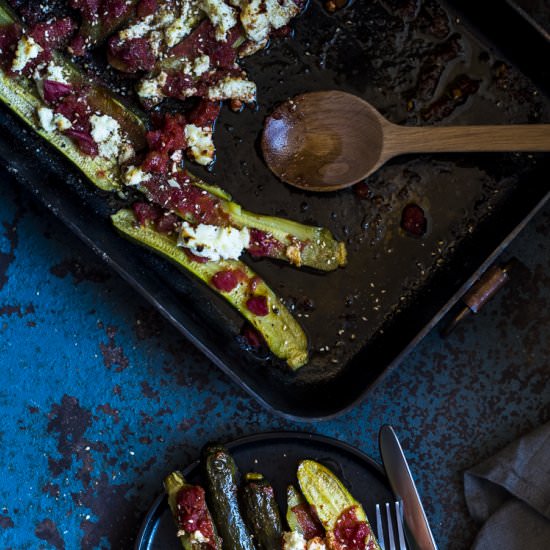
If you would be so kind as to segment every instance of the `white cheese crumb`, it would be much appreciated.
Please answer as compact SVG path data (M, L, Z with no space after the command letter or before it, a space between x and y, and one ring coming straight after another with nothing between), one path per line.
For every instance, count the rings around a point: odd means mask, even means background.
M72 125L71 121L61 114L57 113L56 113L53 118L54 123L57 129L57 130L62 131L70 129Z
M133 146L129 143L123 142L120 148L118 159L118 164L122 164L128 161L135 155L135 151Z
M161 31L155 31L150 32L148 39L153 55L157 58L161 55L161 48L163 40L163 35Z
M227 37L227 32L237 24L236 10L222 0L202 0L199 4L200 8L204 11L212 23L215 29L215 36L218 41L225 41Z
M107 115L99 115L95 114L90 117L90 122L92 127L91 134L96 143L100 143L108 140L110 136L120 130L120 125L114 118Z
M327 548L323 541L319 537L315 537L307 542L307 547L306 545L307 550L327 550Z
M202 543L206 543L210 540L202 534L199 530L195 530L197 531L192 532L190 536L190 540L191 542Z
M43 80L48 80L57 82L67 84L69 83L66 75L62 67L57 65L51 61L47 67L46 74Z
M24 35L19 40L12 65L12 72L21 72L29 62L39 56L43 49L32 37Z
M110 159L118 157L119 151L122 144L122 139L120 133L120 125L115 119L107 115L97 115L95 114L90 117L91 129L91 136L98 145L99 155L105 158Z
M64 116L58 113L54 113L52 109L45 107L38 107L37 112L40 124L45 131L52 132L56 130L61 131L67 130L72 127L72 123Z
M208 89L208 98L216 101L228 99L237 99L249 103L254 101L256 97L256 84L245 79L227 76Z
M213 162L215 150L213 141L212 128L208 127L201 128L193 124L187 124L184 131L188 146L188 155L199 164L203 165L207 165Z
M198 76L206 72L210 69L210 59L208 55L202 55L194 59L193 66L193 75Z
M291 0L269 0L265 0L266 10L271 24L274 29L278 29L288 24L292 18L296 16L300 11L297 5Z
M238 229L231 227L221 227L204 224L200 224L195 227L191 226L186 222L183 222L181 231L178 240L178 245L190 249L193 254L215 261L222 259L238 259L244 248L248 246L250 241L250 234L248 228Z
M251 40L255 42L260 42L264 40L268 37L270 30L270 24L264 0L252 0L243 5L240 16L241 22L247 36Z
M140 98L144 98L152 102L157 103L161 101L164 97L162 89L166 83L168 73L162 72L155 78L141 80L137 88L137 93Z
M180 4L180 13L168 27L164 30L165 37L165 41L168 47L173 47L189 34L194 28L199 19L200 11L195 1L183 0Z
M299 7L291 0L261 0L253 0L243 4L240 16L241 22L248 38L255 42L261 42L266 40L272 28L278 29L289 23L289 21L299 13Z
M38 118L41 125L43 129L47 132L53 132L56 128L53 122L54 113L53 110L45 107L40 107L37 111Z
M306 541L304 537L299 533L295 531L285 532L283 535L283 550L305 550L306 546Z
M124 175L124 180L126 185L131 186L137 186L142 183L150 179L151 175L143 171L139 167L133 166L129 166Z
M148 33L155 29L156 27L154 23L154 15L148 15L142 20L135 24L130 26L119 33L119 38L122 40L128 40L145 37Z

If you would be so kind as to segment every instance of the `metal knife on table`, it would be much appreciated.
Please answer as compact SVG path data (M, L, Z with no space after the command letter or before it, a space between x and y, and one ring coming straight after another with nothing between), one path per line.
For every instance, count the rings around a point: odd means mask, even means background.
M415 550L438 550L417 490L399 441L392 427L385 424L380 430L379 437L379 444L382 461L391 487L394 493L403 503L402 507L407 538L409 545Z

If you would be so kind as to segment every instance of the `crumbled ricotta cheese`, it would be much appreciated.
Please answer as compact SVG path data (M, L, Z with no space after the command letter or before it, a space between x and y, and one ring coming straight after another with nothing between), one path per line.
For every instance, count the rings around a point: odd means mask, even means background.
M215 29L215 36L218 41L225 41L227 37L227 32L237 24L237 14L236 10L222 0L202 0L199 4L200 8L204 11L212 23Z
M300 10L293 0L265 0L265 4L271 26L275 29L278 29L288 24L292 18L299 14Z
M182 0L180 3L180 9L179 14L171 24L164 31L165 37L165 41L168 47L172 47L178 43L190 33L196 25L199 19L201 13L195 0Z
M208 55L201 55L196 58L193 62L193 73L195 76L199 76L206 72L210 69L210 59Z
M71 121L61 114L58 113L54 114L53 121L58 131L64 131L69 129L73 126L72 125Z
M32 37L24 35L21 38L18 43L12 65L12 72L22 72L28 63L39 56L43 49Z
M206 543L210 540L202 534L199 530L195 530L197 531L192 532L190 536L190 540L193 544L193 542L200 543Z
M212 225L200 224L195 227L191 226L187 222L183 222L180 234L178 240L178 245L190 249L192 253L198 256L207 258L213 261L217 261L221 259L238 259L244 248L248 246L250 241L250 234L248 228L239 229L231 227L220 227Z
M48 132L52 132L56 130L61 131L67 130L72 127L72 123L64 116L58 113L54 113L52 109L45 107L40 107L37 109L37 113L39 120L40 124L44 130Z
M251 40L246 41L239 49L239 57L245 57L250 56L263 49L268 45L269 39L265 38L259 42L255 42Z
M327 548L324 542L319 537L315 537L307 542L307 547L306 545L307 550L327 550Z
M170 6L170 9L163 9L154 14L149 15L140 21L119 32L118 38L123 41L139 38L144 38L150 43L154 56L161 57L163 42L169 47L173 47L189 34L194 28L199 21L202 13L198 6L198 0L181 0Z
M41 127L47 132L53 132L56 128L53 122L54 113L53 110L45 107L38 107L37 113Z
M138 96L156 104L160 102L164 97L162 90L167 80L167 73L161 71L158 76L150 79L145 79L141 80L137 88Z
M185 75L189 76L196 79L205 72L210 71L210 57L205 54L197 56L193 61L183 56L180 60L180 65L179 70ZM192 87L193 93L196 93L196 89ZM187 90L183 90L184 94Z
M268 37L270 30L270 24L264 0L249 0L251 1L243 3L240 15L241 22L247 36L247 38L255 42L260 42Z
M209 99L214 100L237 99L249 103L254 101L256 97L256 85L255 83L242 78L227 76L219 81L208 89L208 95Z
M57 65L51 61L47 67L45 77L44 75L44 80L48 80L57 82L67 84L69 83L66 75L62 67Z
M213 162L215 150L213 141L212 128L208 127L202 128L192 124L185 125L185 135L189 149L188 150L188 155L192 157L198 164L207 165Z
M150 179L151 175L143 171L139 167L133 166L129 166L124 175L124 180L126 185L131 186L138 186L142 183Z
M91 134L96 143L100 143L108 140L111 135L118 132L120 128L118 121L108 115L99 115L95 114L90 117L90 122L92 127Z
M154 21L155 16L152 14L147 16L142 20L135 24L130 26L123 30L119 34L119 38L122 40L131 40L137 38L142 38L146 36L153 30L157 27Z
M250 0L252 1L243 3L240 16L241 22L248 38L255 42L261 42L267 39L272 28L278 29L289 23L291 19L297 15L300 11L297 5L291 0L259 0Z
M295 531L285 532L283 535L283 550L305 550L306 546L306 541L304 537L299 533Z
M130 143L124 142L121 145L118 158L118 163L123 164L127 162L135 155L135 151L133 146Z
M115 119L107 115L99 115L95 114L90 117L91 129L91 135L98 146L100 156L110 159L118 157L119 151L122 144L122 139L120 133L120 125Z
M149 44L150 44L153 55L157 58L161 55L161 48L164 36L162 32L155 30L150 33L148 39Z

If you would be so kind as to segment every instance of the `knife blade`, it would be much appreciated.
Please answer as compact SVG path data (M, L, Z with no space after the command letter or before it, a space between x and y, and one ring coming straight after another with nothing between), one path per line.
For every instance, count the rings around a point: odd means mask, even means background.
M403 501L403 514L406 531L408 535L407 539L412 547L419 550L437 550L436 544L407 462L398 439L392 426L385 425L380 429L379 438L379 445L382 461L391 487L395 495Z

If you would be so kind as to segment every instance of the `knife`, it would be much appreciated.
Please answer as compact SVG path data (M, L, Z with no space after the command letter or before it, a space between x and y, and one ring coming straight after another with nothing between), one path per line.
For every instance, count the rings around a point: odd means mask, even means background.
M396 496L404 502L402 507L407 537L412 548L419 550L438 550L417 490L399 441L392 426L385 425L380 429L379 438L379 444L382 461L392 490Z

